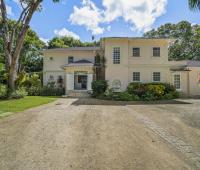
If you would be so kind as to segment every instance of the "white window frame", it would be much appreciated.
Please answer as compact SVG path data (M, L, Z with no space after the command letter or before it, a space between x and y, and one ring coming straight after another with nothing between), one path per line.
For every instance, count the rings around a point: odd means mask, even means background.
M161 72L157 71L156 71L152 73L152 81L155 82L161 82ZM159 73L160 75L160 80L158 81L154 81L154 73Z
M133 72L132 77L132 81L135 82L141 82L141 73L139 72L135 72L137 71ZM134 80L134 73L139 73L139 80Z
M174 73L173 76L173 84L175 88L177 91L181 91L181 74L179 73ZM178 90L175 86L175 77L176 75L180 76L180 88Z
M113 64L120 64L121 62L121 51L120 47L113 47ZM118 50L120 51L115 51ZM119 53L118 54L118 52L119 52Z

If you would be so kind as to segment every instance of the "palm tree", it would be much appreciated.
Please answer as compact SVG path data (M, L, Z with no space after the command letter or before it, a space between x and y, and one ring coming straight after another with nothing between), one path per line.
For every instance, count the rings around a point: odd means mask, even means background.
M200 0L189 0L189 6L191 10L200 10Z

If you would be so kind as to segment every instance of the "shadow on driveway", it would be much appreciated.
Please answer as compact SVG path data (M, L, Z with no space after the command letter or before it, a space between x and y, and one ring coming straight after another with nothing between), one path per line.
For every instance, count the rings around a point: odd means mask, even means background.
M105 105L118 106L135 105L155 105L172 104L193 104L191 103L182 101L174 100L168 100L152 101L117 101L107 100L103 100L92 98L80 98L78 99L74 102L71 104L76 106L83 105Z

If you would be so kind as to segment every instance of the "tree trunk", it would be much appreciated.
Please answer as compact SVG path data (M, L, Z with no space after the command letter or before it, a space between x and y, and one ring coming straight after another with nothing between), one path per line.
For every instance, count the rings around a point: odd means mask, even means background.
M10 92L13 92L15 89L15 83L17 75L16 69L12 68L11 67L9 71L8 84L8 90L9 88Z
M9 92L13 92L15 89L15 82L17 78L17 62L13 61L12 62L12 63L9 68L8 71L8 76L9 74L8 79L8 89L11 91Z

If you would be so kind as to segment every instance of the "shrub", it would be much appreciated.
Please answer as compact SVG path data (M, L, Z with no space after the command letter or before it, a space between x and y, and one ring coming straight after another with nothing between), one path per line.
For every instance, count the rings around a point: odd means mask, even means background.
M169 93L175 93L170 95L174 96L172 97L175 98L179 96L178 94L177 94L175 89L174 86L168 83L130 83L127 88L128 93L130 94L139 96L141 99L146 100L157 100L163 98L163 96L164 96ZM167 97L167 98L171 98L170 97L169 95L165 97Z
M128 93L133 94L134 93L136 89L140 89L142 87L142 83L130 83L127 88Z
M0 99L4 99L7 98L7 87L5 85L1 84L0 85Z
M42 87L38 87L32 86L26 89L26 90L29 96L40 96L41 94Z
M139 97L136 95L129 94L126 90L125 92L121 92L117 93L117 95L115 97L116 100L125 101L134 101L139 100Z
M25 88L29 96L36 96L40 95L42 86L41 80L39 75L35 73L31 74L33 75L29 75L26 73L22 72L19 76L17 80L17 85L20 87Z
M9 95L9 98L14 99L19 99L24 97L27 96L27 93L25 89L23 88L19 88L21 89L16 90Z
M105 93L106 90L108 86L107 81L101 80L96 80L98 81L93 81L92 84L93 96L95 97Z
M59 88L48 86L44 86L41 90L40 94L41 92L41 96L61 96L65 94L65 89L63 88Z
M161 84L149 84L145 85L147 86L146 92L149 92L147 93L154 95L152 96L160 97L164 95L165 91L163 90L165 90L165 86Z
M148 91L148 92L145 93L141 98L142 100L147 101L154 101L158 99L158 97L153 94L152 93Z
M103 94L102 92L96 93L98 95L94 96L102 99L118 100L123 101L136 101L138 100L151 101L163 99L169 99L167 100L173 99L179 97L179 93L175 90L174 86L169 84L170 83L130 83L127 88L127 91L123 92L114 92L113 89L107 89ZM101 90L100 86L99 85L99 89Z

